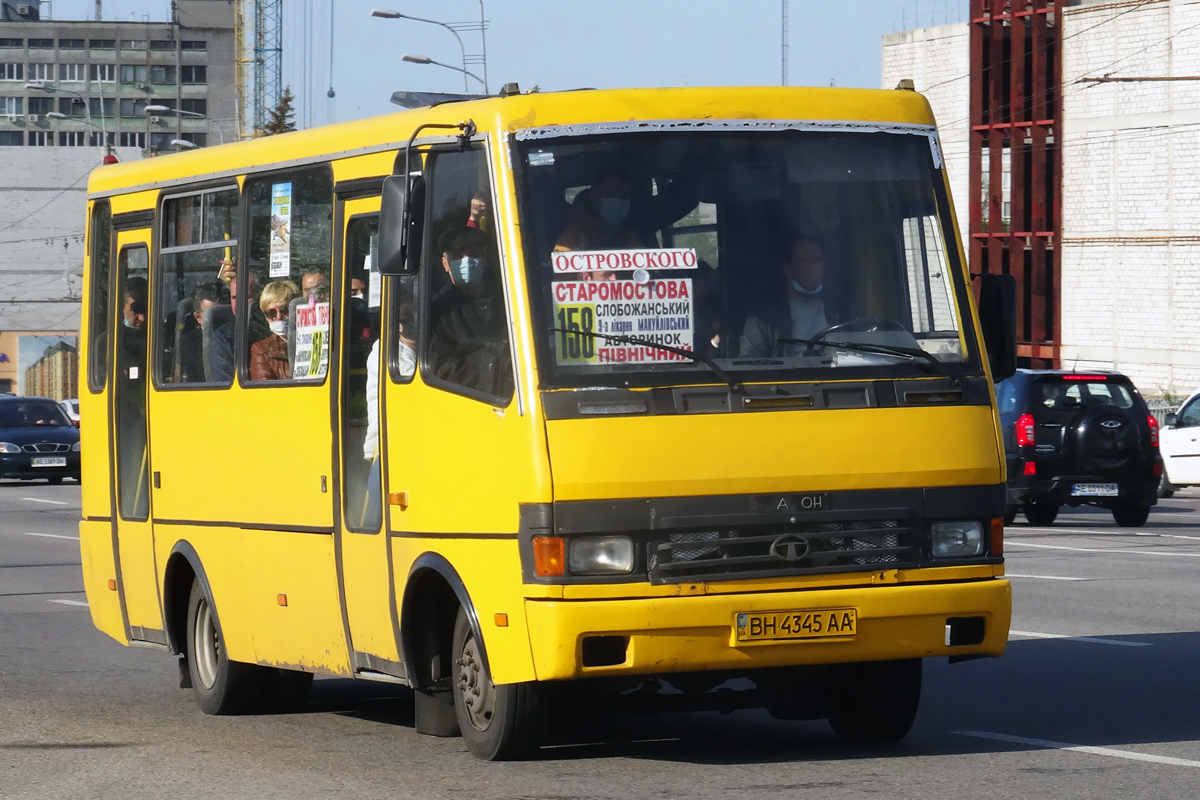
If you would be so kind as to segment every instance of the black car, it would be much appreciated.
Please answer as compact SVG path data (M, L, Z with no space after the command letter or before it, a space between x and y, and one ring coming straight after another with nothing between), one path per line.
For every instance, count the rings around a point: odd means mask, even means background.
M15 479L46 479L51 483L60 483L64 477L80 479L80 434L61 407L53 399L36 397L0 397L0 478Z
M1007 458L1008 475L1006 524L1010 524L1021 509L1031 525L1051 525L1061 506L1095 505L1110 510L1119 526L1136 527L1145 524L1151 507L1156 504L1162 466L1158 445L1158 424L1128 377L1114 372L1079 372L1040 370L1020 370L1012 377L996 385Z

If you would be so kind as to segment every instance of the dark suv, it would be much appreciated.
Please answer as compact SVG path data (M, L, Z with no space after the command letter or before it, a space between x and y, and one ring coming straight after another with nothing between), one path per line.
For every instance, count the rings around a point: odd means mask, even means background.
M1132 382L1120 373L1022 370L996 386L1007 457L1008 478L1006 524L1010 524L1021 509L1031 525L1051 525L1062 505L1076 506L1088 504L1110 509L1118 525L1129 527L1143 526L1155 501L1163 466L1158 449L1158 426Z

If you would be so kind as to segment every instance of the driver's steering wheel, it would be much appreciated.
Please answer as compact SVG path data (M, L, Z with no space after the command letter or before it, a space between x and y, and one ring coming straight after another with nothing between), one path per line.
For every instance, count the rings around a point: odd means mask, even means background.
M849 332L903 331L907 332L908 328L902 323L889 318L879 317L861 317L841 323L829 326L810 337L813 342L823 341L830 334L840 332Z

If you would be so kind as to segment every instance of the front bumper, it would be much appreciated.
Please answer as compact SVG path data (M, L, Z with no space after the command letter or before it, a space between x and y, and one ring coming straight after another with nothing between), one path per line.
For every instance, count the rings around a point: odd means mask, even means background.
M1007 580L994 578L977 581L793 591L589 601L526 600L526 614L537 679L556 680L607 675L649 675L712 670L737 670L812 664L844 663L934 656L1001 655L1006 646L1011 615L1011 585ZM857 608L858 634L852 639L737 644L734 619L739 612ZM593 636L621 636L626 638L625 663L601 667L583 667L583 640ZM986 627L983 641L977 645L946 646L947 619L954 617L984 617Z
M37 479L71 477L77 479L80 475L80 455L77 451L62 453L38 454L21 453L17 454L0 454L0 479ZM32 467L33 457L65 457L67 465L60 467Z

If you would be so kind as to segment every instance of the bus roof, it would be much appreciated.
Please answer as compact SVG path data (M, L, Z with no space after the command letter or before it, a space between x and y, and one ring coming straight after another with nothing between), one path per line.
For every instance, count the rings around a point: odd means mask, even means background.
M515 132L523 129L611 122L683 120L819 120L934 125L933 113L924 97L913 91L787 87L724 87L594 90L521 94L437 105L267 137L101 167L92 172L88 186L89 196L103 196L144 189L151 185L247 172L325 156L334 159L401 147L417 125L428 122L453 124L472 118L479 131Z

